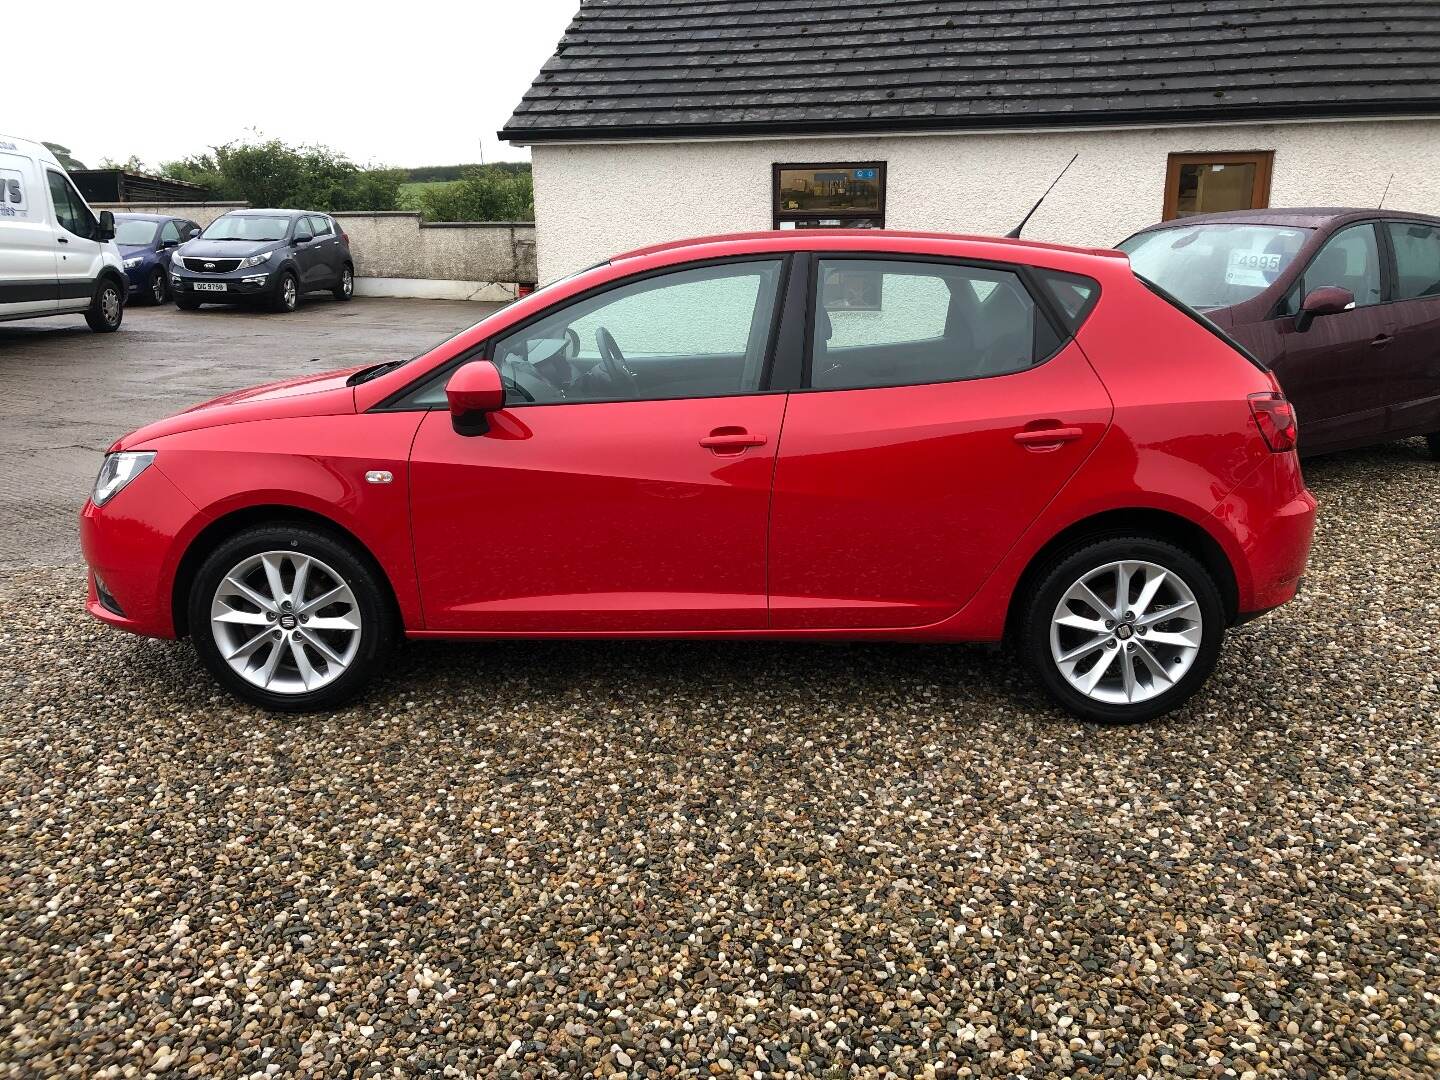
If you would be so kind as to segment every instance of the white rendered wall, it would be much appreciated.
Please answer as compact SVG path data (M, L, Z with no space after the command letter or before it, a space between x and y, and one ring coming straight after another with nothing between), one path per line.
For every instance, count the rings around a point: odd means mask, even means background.
M1174 152L1273 150L1275 154L1270 206L1375 206L1393 172L1385 206L1440 214L1440 119L1026 133L534 146L539 280L543 282L634 247L691 236L772 228L771 165L784 162L885 161L888 166L886 227L998 235L1012 229L1074 152L1081 156L1026 229L1026 238L1108 247L1161 217L1167 154Z

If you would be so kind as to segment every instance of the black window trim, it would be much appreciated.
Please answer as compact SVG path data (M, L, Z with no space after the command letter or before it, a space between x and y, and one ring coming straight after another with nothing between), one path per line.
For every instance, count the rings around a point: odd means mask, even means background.
M587 405L639 402L699 400L763 396L791 392L786 388L772 385L782 325L788 316L793 319L792 283L796 270L796 251L783 250L757 252L670 264L607 281L545 308L466 349L371 407L367 412L426 412L445 408L441 405L404 404L406 399L472 360L483 359L498 341L521 331L572 306L604 293L655 277L718 265L777 261L781 264L759 389L728 394L704 395L683 394L663 397L588 399L582 401L506 402L504 409Z
M805 393L844 393L872 390L941 385L1006 377L1039 368L1059 355L1073 339L1080 323L1072 331L1055 306L1055 302L1035 276L1035 271L1050 269L1027 264L919 253L813 250L810 268L801 384L792 392ZM819 265L821 260L846 259L877 262L910 262L974 268L1015 274L1043 317L1049 322L1057 337L1057 343L1050 353L1035 360L1027 367L1010 371L917 383L893 383L856 387L816 387L812 385L812 368L814 352L815 311L819 292ZM1095 297L1084 312L1084 318L1091 314L1099 300L1100 283L1096 281Z

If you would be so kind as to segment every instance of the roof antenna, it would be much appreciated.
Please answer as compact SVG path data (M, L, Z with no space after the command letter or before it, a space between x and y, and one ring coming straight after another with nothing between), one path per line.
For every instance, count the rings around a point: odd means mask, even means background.
M1383 204L1388 194L1389 188L1393 179L1394 173L1392 172L1387 180L1381 199L1377 205L1377 209L1383 208Z
M1066 172L1078 157L1078 151L1070 160L1032 208L1012 231L1005 234L1006 238L1019 239L1023 229L1033 215Z

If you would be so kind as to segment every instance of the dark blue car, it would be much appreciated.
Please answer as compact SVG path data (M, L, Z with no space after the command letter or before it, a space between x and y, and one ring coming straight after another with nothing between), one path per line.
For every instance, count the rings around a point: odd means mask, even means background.
M131 296L143 301L158 304L166 302L170 294L168 273L173 252L183 242L199 234L199 226L191 220L171 216L134 213L115 214L116 230L115 242L120 248Z

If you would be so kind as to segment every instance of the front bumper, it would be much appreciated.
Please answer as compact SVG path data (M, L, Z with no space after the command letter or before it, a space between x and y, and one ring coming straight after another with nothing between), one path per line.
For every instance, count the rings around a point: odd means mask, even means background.
M189 540L204 526L203 515L154 464L138 476L102 508L87 500L80 514L80 544L89 571L87 612L105 623L138 634L169 638L177 636L171 602L180 559Z
M191 295L196 299L211 302L235 301L268 296L275 287L279 277L275 272L263 266L253 267L224 274L197 274L183 270L177 271L173 266L169 272L169 280L173 294ZM197 288L197 285L206 286L224 285L223 291L212 288Z

